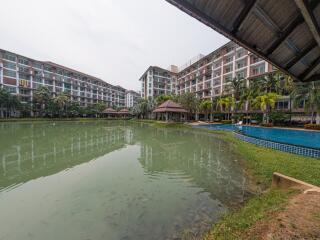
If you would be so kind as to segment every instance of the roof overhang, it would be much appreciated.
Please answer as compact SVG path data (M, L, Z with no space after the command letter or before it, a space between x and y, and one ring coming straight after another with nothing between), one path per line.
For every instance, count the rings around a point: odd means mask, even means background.
M238 44L266 60L284 72L292 76L295 80L306 81L320 80L320 1L318 0L211 0L166 0L169 2L210 27L219 32Z

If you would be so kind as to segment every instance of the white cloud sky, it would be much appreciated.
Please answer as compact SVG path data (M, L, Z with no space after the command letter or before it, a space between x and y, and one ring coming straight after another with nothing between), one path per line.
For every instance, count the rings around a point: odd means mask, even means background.
M138 80L149 65L157 65L166 69L171 63L180 66L200 53L207 54L229 41L214 31L163 0L53 0L11 0L1 2L0 27L0 48L39 60L55 62L100 78L112 84L120 85L128 89L140 90L140 84Z

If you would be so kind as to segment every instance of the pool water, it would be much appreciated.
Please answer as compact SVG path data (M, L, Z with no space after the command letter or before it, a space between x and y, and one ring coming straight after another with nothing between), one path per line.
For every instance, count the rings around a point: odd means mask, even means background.
M320 149L320 132L288 129L272 128L257 127L249 126L238 126L231 124L214 124L210 125L204 125L200 127L205 128L223 130L233 130L242 132L245 135L276 142L295 145L311 148Z
M237 157L232 153L230 144L213 135L186 129L167 129L152 127L142 124L119 122L82 123L78 122L61 123L0 123L0 239L11 240L54 240L58 239L79 240L107 240L180 239L186 234L191 239L198 238L212 226L232 205L242 203L246 196L246 179Z

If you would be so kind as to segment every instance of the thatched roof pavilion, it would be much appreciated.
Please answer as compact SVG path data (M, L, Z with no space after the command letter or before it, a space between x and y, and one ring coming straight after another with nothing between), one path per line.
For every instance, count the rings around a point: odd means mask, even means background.
M117 111L111 108L107 108L101 112L103 113L102 114L107 117L115 117L117 115Z
M122 109L117 113L130 114L129 110L125 108L123 109Z
M189 112L185 109L179 104L171 100L167 100L167 101L158 106L158 107L152 112L156 114L156 118L160 117L160 119L162 119L164 115L166 121L171 120L176 120L181 121L182 117Z
M117 111L111 108L107 108L101 113L108 114L115 114L116 112Z
M131 116L132 115L128 109L124 108L125 109L122 109L118 112L116 113L119 115L125 117Z

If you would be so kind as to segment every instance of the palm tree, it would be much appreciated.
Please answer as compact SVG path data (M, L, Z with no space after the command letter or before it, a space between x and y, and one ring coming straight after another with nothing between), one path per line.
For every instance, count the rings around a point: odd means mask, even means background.
M231 111L233 108L235 104L235 98L230 96L225 96L227 97L220 97L217 103L218 103L218 105L221 109L222 111L226 111L227 113L227 119L230 120L230 117Z
M296 105L303 101L305 102L305 111L311 113L311 123L313 123L320 124L320 83L318 82L310 82L308 83L296 83L294 86L292 94L291 94L294 100L294 104Z
M226 90L225 91L232 94L232 95L237 101L240 100L241 92L242 94L244 87L245 89L245 84L246 80L243 78L234 77L231 81L227 82L230 83L226 86Z
M56 96L53 100L58 106L59 108L59 114L60 118L63 112L67 112L67 106L70 101L70 96L67 94L63 92L62 92Z
M137 105L135 109L136 113L144 119L146 116L148 112L148 100L146 99L141 99Z
M261 91L268 93L274 92L275 93L279 93L280 89L280 82L283 77L283 75L281 72L277 71L278 72L268 74L256 79L257 82L260 86Z
M15 114L17 109L21 106L21 103L19 99L16 95L13 95L9 94L8 104L7 111L9 112L9 116L10 116L12 112L13 113Z
M10 93L6 90L2 88L0 88L0 113L1 111L0 115L2 119L4 116L4 112L5 106L7 106L9 101Z
M34 95L34 101L39 104L40 104L40 115L42 116L46 107L47 103L48 103L51 97L51 93L49 89L48 88L44 86L41 86L35 90Z
M263 123L269 123L269 115L270 111L275 107L276 100L280 96L275 93L265 93L267 94L257 96L254 100L253 103L253 107L254 107L261 110L263 113Z
M205 100L201 102L199 106L200 110L201 110L205 113L207 121L208 119L209 121L209 115L212 109L212 102L208 100Z

